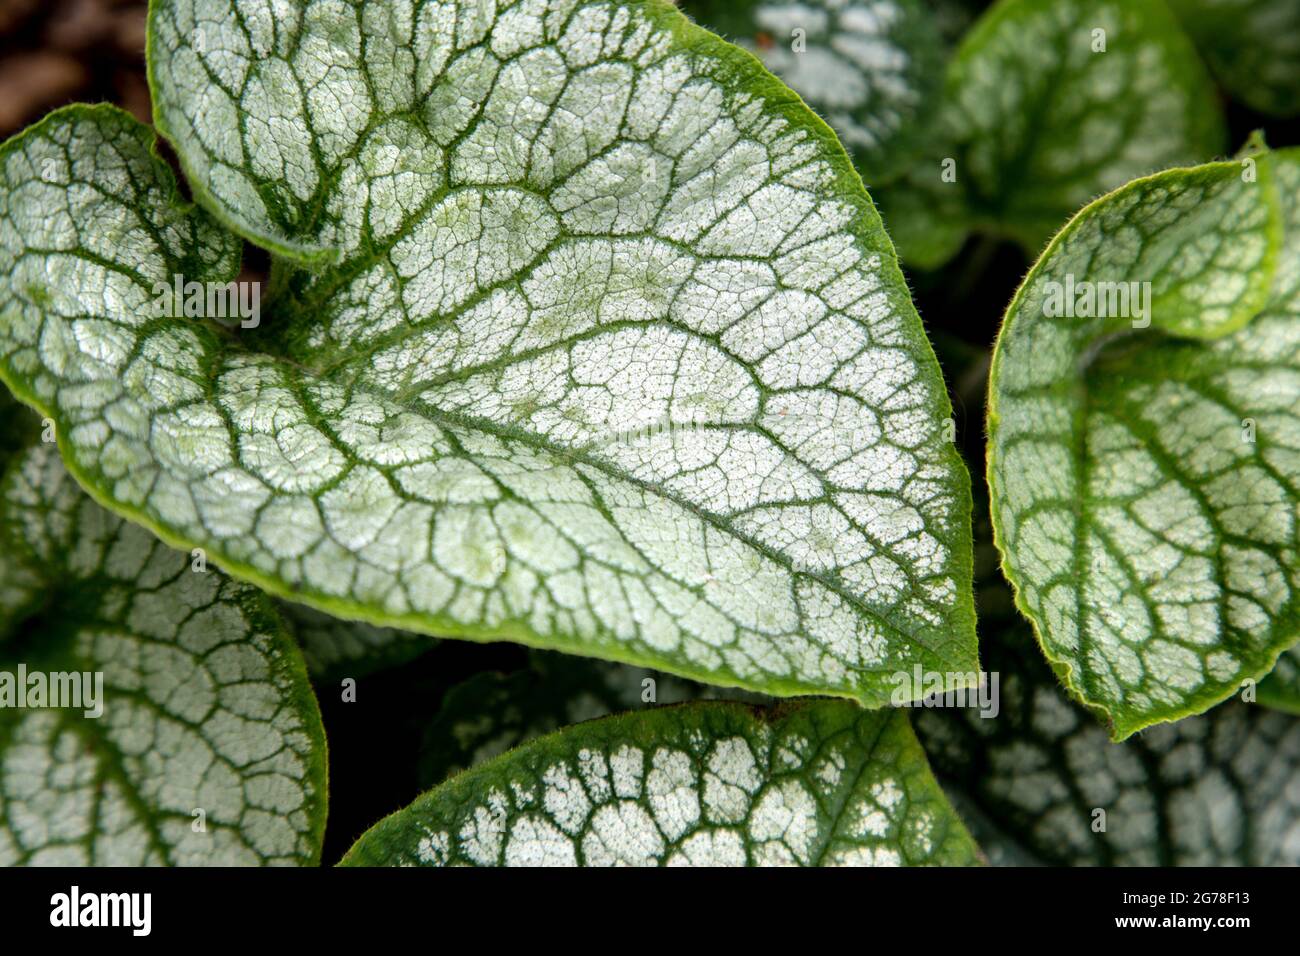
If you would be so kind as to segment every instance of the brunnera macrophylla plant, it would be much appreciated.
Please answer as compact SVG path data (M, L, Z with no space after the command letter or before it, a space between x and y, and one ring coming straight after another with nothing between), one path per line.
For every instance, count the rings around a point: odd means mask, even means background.
M1117 740L1156 722L1202 712L1270 672L1279 655L1300 640L1300 151L1288 150L1156 175L1136 181L1082 210L1050 244L1009 307L994 354L989 395L989 477L994 531L1020 603L1064 684L1108 719Z
M279 12L244 2L155 2L150 13L149 69L158 127L173 144L197 204L185 203L147 128L112 107L69 107L8 142L0 155L4 237L0 374L16 395L52 422L67 470L98 501L184 551L198 550L229 575L322 611L446 637L503 639L628 662L771 694L824 693L882 706L893 692L891 675L917 666L972 681L977 673L971 591L968 475L944 432L951 408L881 222L841 146L826 127L753 59L659 3L301 3ZM245 238L274 253L273 283L257 328L234 328L151 308L159 284L232 282Z
M186 865L317 864L326 811L325 744L320 714L299 652L265 594L214 569L196 573L189 555L169 549L147 531L99 507L67 474L53 445L38 444L9 461L0 490L0 544L4 585L0 590L0 663L22 699L0 708L0 865ZM36 700L37 688L52 696L71 689L77 700Z
M929 772L922 752L901 710L865 711L845 701L807 701L756 712L737 702L707 702L596 720L536 741L438 787L365 833L344 858L343 865L668 865L963 865L977 862L977 848Z
M156 3L151 16L150 68L158 117L206 210L182 206L143 129L109 110L60 112L9 146L6 178L17 245L0 364L17 393L55 419L71 471L108 503L266 590L327 611L433 634L520 642L615 659L775 694L821 691L881 704L896 670L975 671L966 474L943 429L950 413L944 387L878 218L833 135L755 63L662 4L515 4L482 21L433 4L405 19L387 4L309 5L263 29L255 5ZM214 282L232 278L242 234L276 252L275 294L252 337L143 313L154 281L178 272Z
M152 0L147 57L156 129L175 152L184 184L160 156L155 132L111 106L61 109L0 147L0 379L42 422L5 433L0 510L0 661L45 674L103 675L101 722L55 712L0 709L0 862L318 863L325 810L325 743L311 687L409 660L448 638L531 646L528 672L478 675L430 704L429 738L415 760L429 792L364 833L346 864L964 864L1009 858L1108 862L1300 862L1295 662L1295 635L1297 422L1295 157L1270 152L1141 179L1085 208L1053 241L1008 311L995 358L989 423L992 527L1047 662L1007 663L1008 718L989 727L922 710L919 741L905 712L932 684L899 693L899 675L936 675L954 693L977 685L970 479L955 446L947 390L864 180L896 183L899 232L938 219L933 240L988 227L1034 247L1094 195L1166 164L1212 159L1224 136L1205 70L1164 4L1004 0L971 29L942 80L942 34L928 2L686 3L687 10L762 58L694 24L666 0ZM253 322L157 307L162 292L235 289L248 242L270 254L271 276ZM949 216L908 175L937 142L961 144L962 212ZM1014 611L988 634L993 660L1026 643ZM1225 416L1252 420L1251 448L1222 447ZM1110 46L1110 73L1088 60L1097 20ZM1115 71L1150 85L1136 103L1109 85ZM1175 764L1192 746L1208 776L1188 781ZM1258 680L1258 704L1234 702L1187 720ZM1279 755L1257 791L1241 793L1271 747ZM1208 808L1240 832L1198 836ZM1119 747L1106 741L1159 722L1176 722ZM1042 74L1054 55L1065 97Z

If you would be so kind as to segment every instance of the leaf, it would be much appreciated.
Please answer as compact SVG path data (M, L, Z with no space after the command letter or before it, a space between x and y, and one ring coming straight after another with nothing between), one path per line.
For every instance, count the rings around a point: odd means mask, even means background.
M1138 176L1170 166L1211 159L1224 150L1224 125L1213 86L1192 45L1161 0L1002 0L986 12L964 38L949 66L932 154L907 179L883 192L880 201L890 234L899 233L904 260L923 268L937 268L960 248L959 229L976 230L1013 239L1034 255L1068 216L1095 197ZM927 242L926 232L940 233Z
M424 635L353 621L342 620L305 606L283 601L277 604L279 612L301 648L309 673L316 679L357 678L381 669L402 664L437 646L438 640Z
M1300 865L1300 719L1236 701L1225 702L1205 715L1154 728L1123 743L1112 743L1087 710L1071 701L1033 652L1031 635L1013 627L1001 634L986 629L982 645L989 671L999 672L1001 709L996 719L981 719L975 711L922 710L915 717L916 731L937 773L971 831L994 864L1151 866Z
M933 780L904 715L898 711L866 712L847 702L796 703L765 712L734 703L693 704L590 722L533 742L435 788L365 833L342 860L345 865L783 865L971 864L978 851Z
M143 318L152 282L205 261L222 278L232 249L204 215L163 202L173 188L165 168L144 155L145 133L107 112L62 114L8 147L5 249L20 249L0 307L0 372L24 399L55 414L73 474L118 509L173 541L199 544L228 572L330 614L447 637L506 639L784 695L813 691L884 703L898 673L918 665L961 682L977 670L969 584L968 479L943 430L950 410L939 372L872 204L831 132L754 61L661 4L517 4L487 20L428 3L406 18L397 4L287 6L274 28L250 0L237 23L216 0L203 4L204 55L185 40L198 27L186 3L155 3L149 49L160 126L170 131L197 195L250 236L333 268L307 272L280 258L261 329L217 332L193 319ZM78 186L39 187L32 171L73 145ZM73 222L114 235L95 251L115 266L41 249L76 245ZM44 308L23 292L35 273L57 280ZM242 89L241 113L224 90Z
M640 668L532 651L528 667L511 673L481 672L449 689L441 701L438 713L424 730L418 767L421 787L432 787L463 770L478 765L539 736L579 722L618 713L708 698L761 700L754 694L707 687Z
M769 69L792 87L832 127L849 150L861 175L872 185L898 177L923 145L939 99L944 55L938 17L917 0L703 0L686 0L682 6L686 13L757 55Z
M0 865L233 865L318 862L326 810L325 744L320 716L299 655L263 595L214 571L193 572L190 556L166 549L146 532L101 509L68 478L52 445L39 445L16 460L3 482L0 543L39 583L15 633L0 644L0 693L14 694L0 710Z
M1300 111L1300 7L1291 0L1171 0L1171 7L1206 59L1218 80L1233 96L1258 111L1279 116L1292 116Z
M1021 607L1033 622L1045 652L1071 690L1109 716L1118 740L1148 725L1203 711L1234 693L1243 680L1261 678L1298 638L1300 415L1300 153L1288 152L1257 160L1248 160L1167 172L1131 184L1084 210L1063 230L1028 276L1008 310L995 352L989 403L989 474L995 531ZM1083 304L1088 290L1104 292L1110 318L1052 317L1067 296ZM1133 307L1144 287L1130 288L1129 311L1099 283L1150 282L1147 309ZM1278 254L1282 222L1287 239Z

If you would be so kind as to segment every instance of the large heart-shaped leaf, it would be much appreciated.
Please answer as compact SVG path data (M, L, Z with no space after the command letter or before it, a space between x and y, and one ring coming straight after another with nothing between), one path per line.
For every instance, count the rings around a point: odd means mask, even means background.
M1171 6L1206 58L1217 78L1234 97L1263 112L1286 116L1300 112L1300 5L1291 0L1170 0Z
M994 356L989 411L991 509L1006 569L1050 659L1071 690L1109 716L1118 739L1152 723L1201 712L1267 672L1300 633L1300 152L1168 172L1135 182L1085 209L1058 236L1024 282L1008 311Z
M977 848L943 796L901 710L863 711L848 702L799 703L765 711L734 703L697 703L593 721L541 739L452 779L376 825L359 839L342 862L354 865L831 865L968 864L976 861Z
M318 862L325 817L325 745L319 713L297 650L264 595L213 570L198 571L192 556L169 550L146 532L101 509L69 479L52 445L42 445L16 459L0 487L0 553L28 575L27 601L6 607L11 631L0 646L0 865L232 865Z
M73 474L114 507L272 592L335 614L445 636L504 638L782 694L816 690L882 704L914 664L966 684L976 670L969 578L969 490L962 464L945 436L950 404L872 202L832 133L749 55L700 29L663 3L440 3L288 3L273 16L258 2L156 2L149 49L159 122L172 136L197 196L246 235L319 269L276 260L275 297L255 337L148 313L153 283L176 275L229 278L236 249L205 215L174 204L168 170L148 156L145 132L109 111L59 113L5 151L0 371L21 397L54 415Z
M962 231L974 229L1015 239L1035 254L1066 217L1095 197L1138 176L1170 166L1214 159L1224 148L1224 128L1215 90L1191 43L1162 0L1002 0L985 13L965 37L949 66L938 130L932 134L932 156L907 179L881 194L885 218L907 261L922 268L935 268L959 249Z
M683 9L702 24L752 51L830 124L853 157L859 171L871 186L904 173L928 135L942 85L944 51L938 17L919 0L684 0Z

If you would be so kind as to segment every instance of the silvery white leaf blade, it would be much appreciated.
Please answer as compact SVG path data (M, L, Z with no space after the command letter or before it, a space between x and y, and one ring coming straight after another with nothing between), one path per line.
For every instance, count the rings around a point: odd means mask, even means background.
M881 703L913 663L961 679L975 670L965 470L944 436L949 402L876 213L833 135L754 61L660 4L523 4L464 34L420 30L418 42L444 36L438 57L393 56L416 72L384 84L354 152L341 151L317 201L291 204L285 182L249 176L295 214L293 231L269 218L241 227L252 236L280 229L278 246L327 246L338 255L333 269L283 271L282 291L255 337L217 337L192 320L140 320L147 289L133 285L88 354L68 332L81 301L54 317L32 302L8 326L3 373L31 401L56 412L76 476L171 540L201 544L222 567L275 593L340 616L445 636L512 640L785 695L812 690ZM162 116L180 112L235 138L217 105L168 86L167 19L185 24L185 4L155 3L151 66ZM347 55L355 21L320 3L279 24L276 43L299 28L289 56ZM568 96L626 98L620 126L574 101L550 127L511 98L569 78ZM473 117L444 106L473 87L484 62L514 53ZM190 141L176 139L184 164L227 221L257 220L258 209L219 205ZM425 76L424 120L462 126L424 130L388 100ZM373 2L359 9L362 24L401 27ZM49 320L69 352L45 355L41 327ZM520 172L522 133L541 144ZM289 68L268 50L256 62L272 73ZM61 377L67 355L76 355L75 382ZM175 268L164 256L149 260L154 275ZM10 157L22 173L36 157Z
M1300 481L1300 329L1297 291L1300 287L1300 156L1287 152L1170 172L1137 181L1085 209L1058 235L1022 286L1008 311L995 353L989 403L989 474L994 525L1006 570L1049 658L1071 691L1107 715L1118 740L1148 725L1203 711L1271 670L1280 652L1296 642ZM1084 303L1090 291L1110 317L1059 315L1058 303ZM1130 313L1146 297L1145 315L1116 315L1120 287L1130 290Z
M451 779L366 831L344 858L343 865L467 865L587 866L966 865L978 862L978 850L934 780L904 714L898 710L864 711L847 702L795 702L767 710L734 703L695 703L591 721L539 739Z
M319 862L326 810L325 737L301 657L265 596L211 568L198 572L191 555L170 550L146 532L97 506L67 474L53 445L43 444L19 455L0 484L0 539L7 564L21 566L33 581L16 628L0 644L0 695L0 865L311 865Z

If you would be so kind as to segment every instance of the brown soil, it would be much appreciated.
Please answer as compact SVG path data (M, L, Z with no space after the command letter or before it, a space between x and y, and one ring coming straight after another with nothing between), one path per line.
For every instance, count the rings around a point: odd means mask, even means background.
M146 4L140 0L0 0L0 139L6 138L38 119L53 108L75 101L116 103L148 122L150 107L144 72L144 56Z

